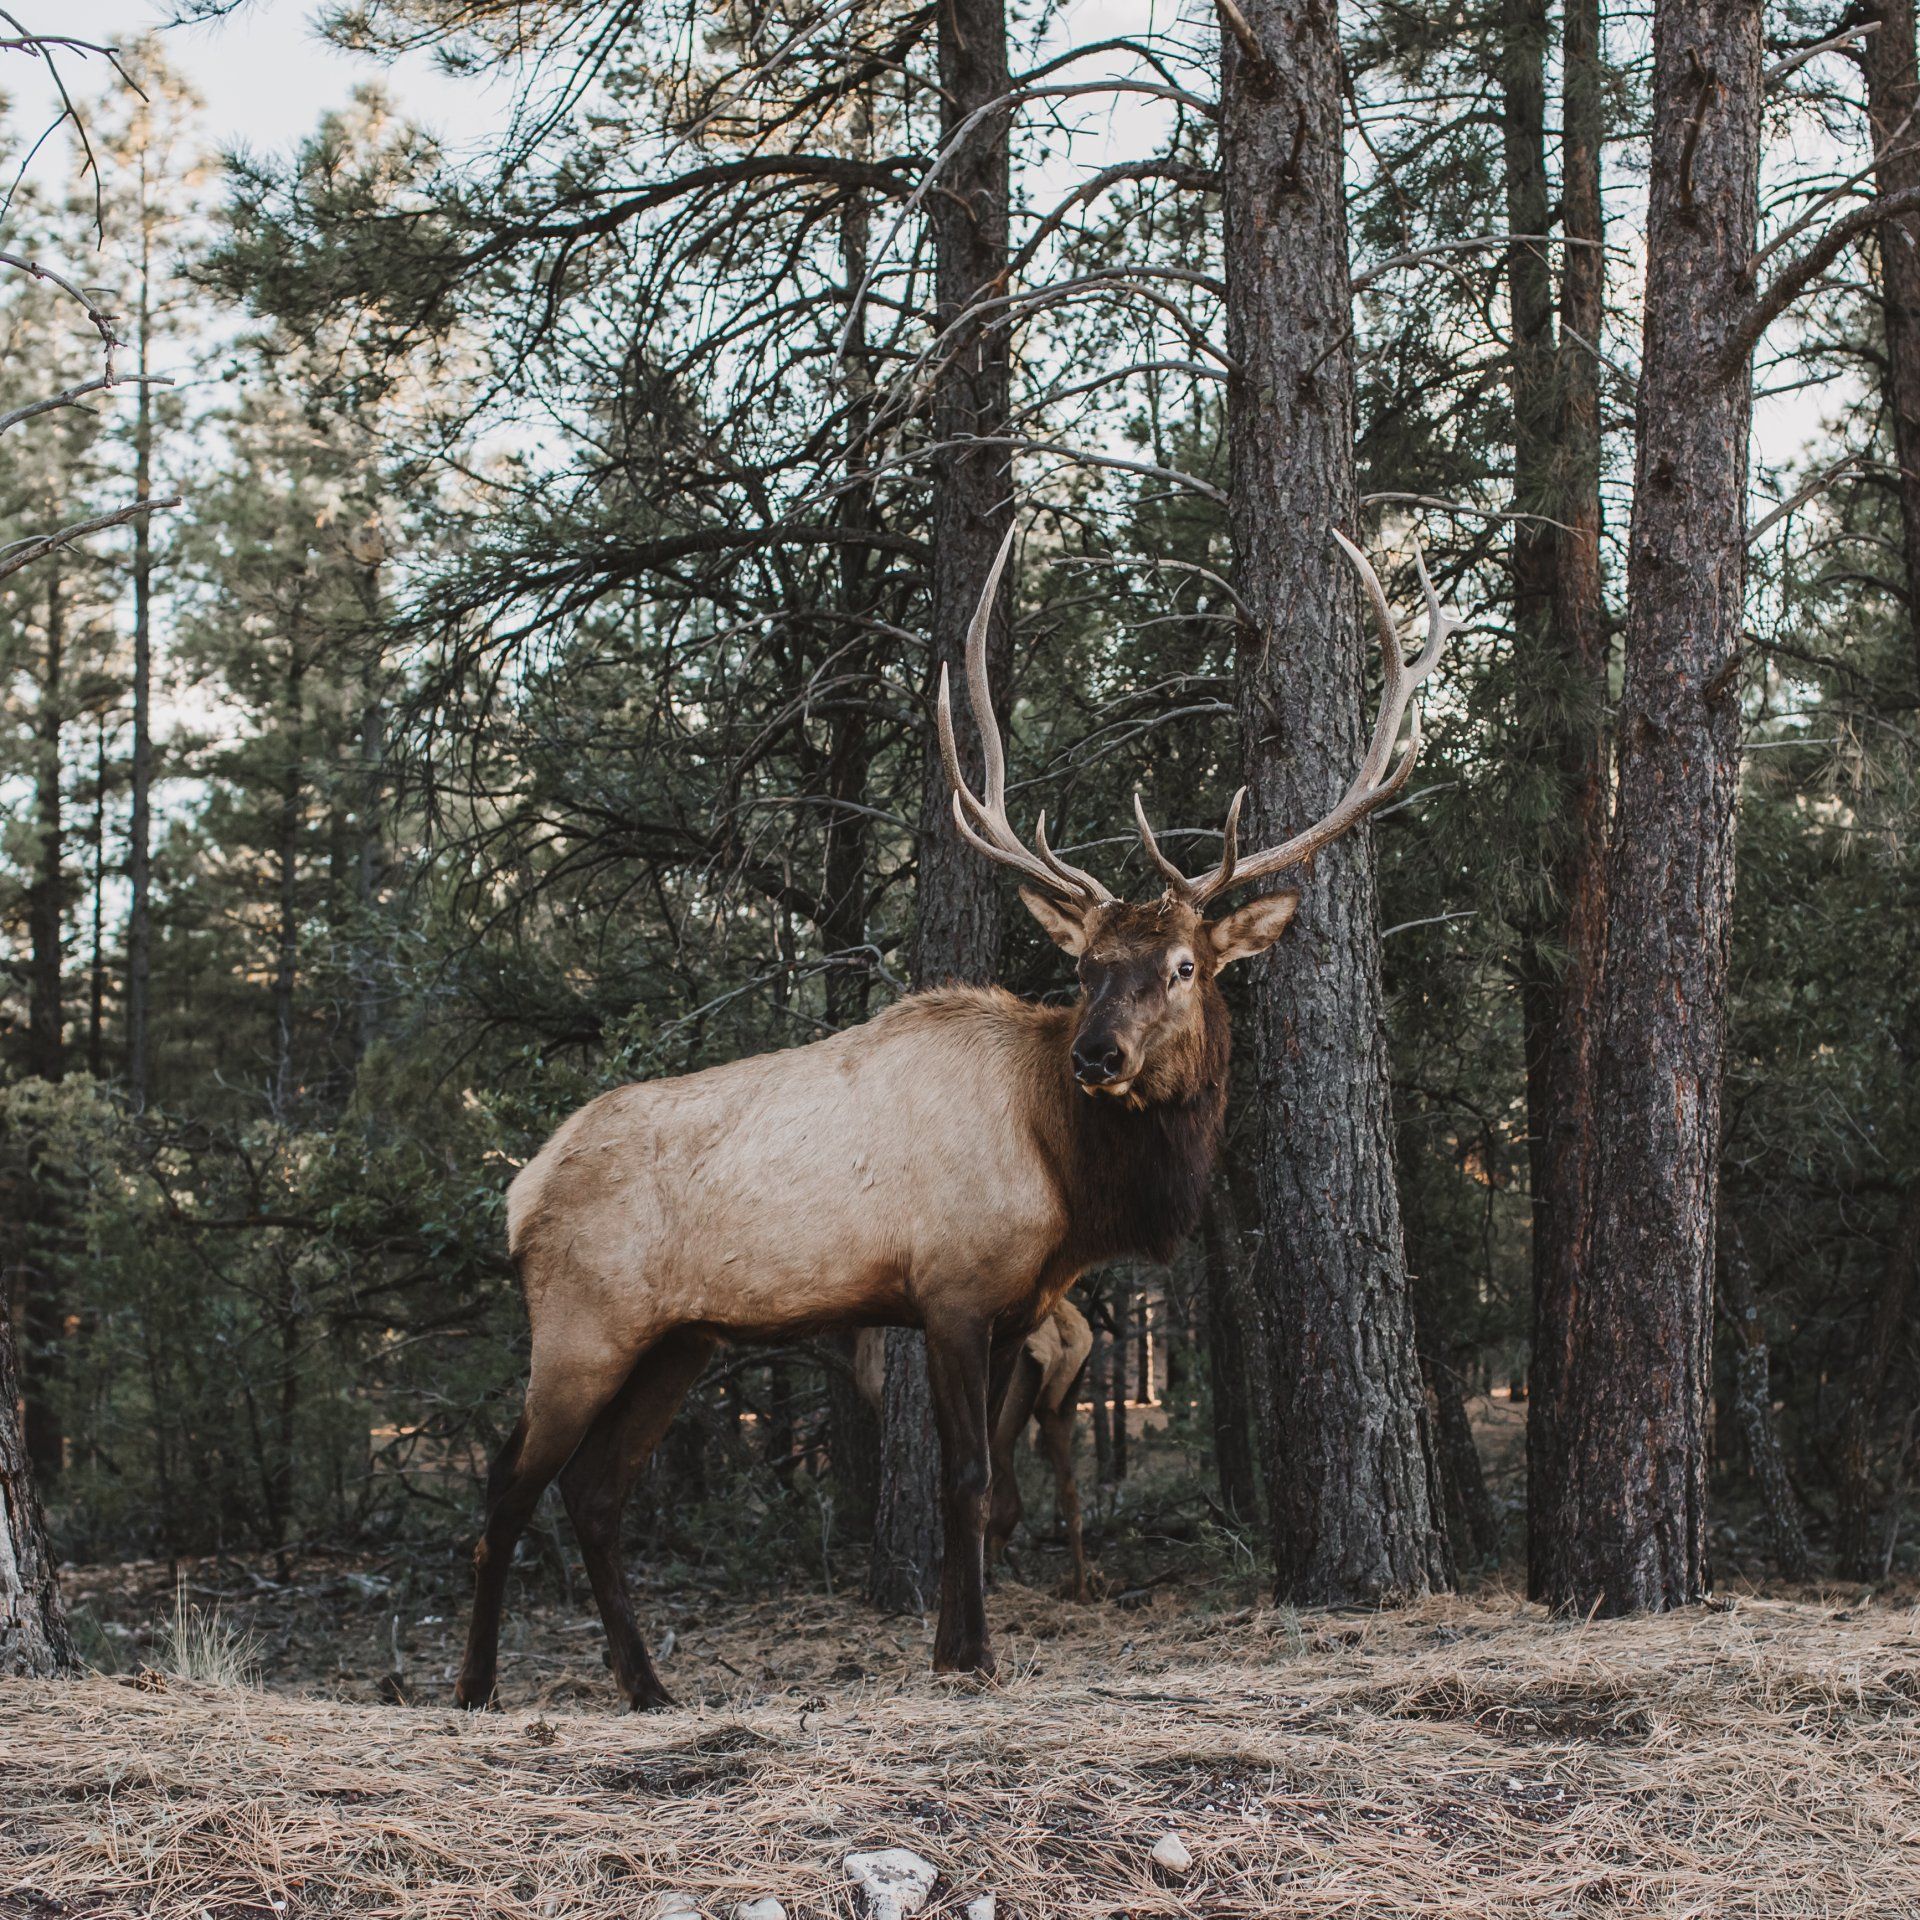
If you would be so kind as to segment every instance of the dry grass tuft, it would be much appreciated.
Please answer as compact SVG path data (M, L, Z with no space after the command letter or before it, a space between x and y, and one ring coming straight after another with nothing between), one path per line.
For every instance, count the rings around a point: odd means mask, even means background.
M742 1675L702 1705L643 1720L569 1707L551 1680L536 1704L485 1717L173 1684L161 1695L105 1679L0 1688L0 1914L23 1916L352 1914L425 1920L645 1916L659 1890L690 1889L710 1915L771 1890L795 1913L853 1911L839 1863L846 1851L907 1844L940 1866L936 1913L992 1888L1003 1916L1309 1916L1860 1915L1920 1913L1920 1615L1768 1601L1650 1621L1557 1625L1523 1605L1447 1601L1374 1617L1070 1608L1016 1590L997 1595L1006 1683L988 1692L936 1680L856 1606L814 1601L785 1606L786 1642L806 1651L796 1671L745 1675L720 1630L675 1663L685 1691ZM1172 1828L1193 1851L1192 1874L1171 1885L1148 1864L1149 1847Z
M177 1582L172 1613L161 1625L159 1640L160 1675L196 1685L221 1689L243 1688L259 1684L262 1648L252 1630L229 1621L218 1604L206 1610L190 1600L184 1580Z

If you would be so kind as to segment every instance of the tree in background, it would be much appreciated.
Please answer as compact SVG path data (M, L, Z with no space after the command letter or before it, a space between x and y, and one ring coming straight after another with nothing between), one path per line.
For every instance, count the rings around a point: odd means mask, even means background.
M1004 0L938 0L936 36L941 112L932 234L937 367L931 425L934 442L929 619L933 677L945 667L957 687L965 673L965 638L1013 512L1013 463L1009 448L1010 330L990 324L989 309L1007 279L1011 109ZM869 1593L880 1606L925 1610L941 1570L939 1461L924 1337L894 1329L887 1336L880 1487ZM990 984L996 978L1002 937L1001 891L994 868L953 833L950 790L936 739L924 746L912 974L915 985ZM1006 709L1012 652L1010 583L996 597L987 638L989 684L997 709ZM976 778L977 728L968 715L969 775Z
M65 886L62 814L62 734L66 713L66 551L95 532L144 518L160 505L139 489L132 500L100 512L40 517L67 505L68 459L55 458L47 487L28 483L4 502L5 517L21 532L0 546L0 582L11 598L44 585L44 619L34 734L35 850L31 859L28 1072L44 1083L59 1079L64 1067L62 926ZM66 1446L56 1418L20 1418L23 1397L13 1332L11 1288L0 1309L0 1672L43 1674L71 1667L75 1662L35 1484L36 1464L57 1469ZM0 259L15 328L43 325L41 300L30 315L20 304L44 290L65 312L76 306L100 344L99 370L58 382L63 354L43 343L24 360L36 390L8 395L0 435L31 426L68 433L76 406L120 383L122 342L113 316L69 277L32 255L13 250L15 216L24 205L17 188L2 216ZM0 1124L0 1146L10 1164L0 1175L12 1197L4 1212L8 1242L0 1254L15 1277L41 1266L51 1222L32 1133ZM44 1272L36 1273L25 1316L30 1335L39 1334L48 1362L63 1330L46 1304L58 1298ZM17 32L8 49L53 63L63 48L53 39ZM84 130L66 104L61 120L72 118L84 150ZM16 485L28 460L9 468Z
M1710 1382L1714 1225L1739 745L1750 376L1746 353L1733 346L1755 235L1762 95L1760 7L1743 1L1698 15L1672 6L1656 11L1652 189L1623 698L1593 1099L1598 1139L1581 1286L1537 1332L1556 1399L1554 1449L1535 1453L1535 1584L1548 1605L1583 1613L1673 1607L1707 1592L1706 1421Z
M1379 922L1370 830L1363 828L1315 865L1294 930L1259 966L1251 1039L1262 1137L1254 1158L1263 1232L1252 1272L1265 1335L1278 1470L1270 1490L1279 1593L1294 1602L1329 1603L1421 1594L1452 1579L1433 1488L1395 1177L1380 982ZM1224 11L1222 95L1233 539L1240 615L1238 696L1252 844L1273 844L1335 804L1362 759L1363 651L1349 583L1330 534L1355 528L1351 325L1338 34L1332 12L1266 5Z

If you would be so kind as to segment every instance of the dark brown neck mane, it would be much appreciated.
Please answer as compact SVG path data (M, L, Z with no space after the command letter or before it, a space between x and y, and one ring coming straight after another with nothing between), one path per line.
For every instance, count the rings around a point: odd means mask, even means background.
M1071 1243L1074 1254L1089 1264L1130 1257L1165 1263L1197 1224L1206 1199L1224 1123L1231 1051L1229 1014L1217 987L1209 980L1202 989L1204 1017L1197 1047L1161 1097L1135 1109L1118 1100L1085 1094L1074 1084L1063 1052L1058 1063L1067 1102L1070 1160L1066 1169L1072 1217Z

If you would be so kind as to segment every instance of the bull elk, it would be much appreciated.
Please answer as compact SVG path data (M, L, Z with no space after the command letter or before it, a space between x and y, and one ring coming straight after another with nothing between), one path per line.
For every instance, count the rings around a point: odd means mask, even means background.
M669 1704L635 1620L618 1544L627 1490L718 1342L788 1341L827 1329L889 1325L923 1327L942 1462L943 1567L933 1664L939 1670L993 1671L983 1595L991 1410L1021 1345L1084 1271L1119 1257L1166 1261L1195 1222L1209 1184L1227 1097L1230 1024L1216 975L1279 939L1298 906L1298 891L1271 892L1211 921L1204 910L1223 893L1297 869L1404 788L1421 745L1413 694L1437 664L1451 626L1421 565L1430 635L1414 661L1404 659L1385 592L1363 553L1336 531L1370 602L1386 667L1381 707L1358 775L1326 817L1268 850L1243 857L1237 833L1245 789L1231 803L1218 866L1190 877L1166 858L1135 796L1144 854L1166 883L1156 900L1130 905L1049 847L1042 814L1029 848L1006 817L1004 752L990 703L984 642L1013 536L1001 547L967 637L966 673L985 763L984 795L962 775L943 667L936 716L957 829L972 846L1020 876L1026 908L1076 963L1081 993L1071 1007L1030 1004L996 988L945 988L911 994L864 1025L806 1046L609 1092L569 1118L511 1183L508 1238L530 1317L532 1363L522 1413L490 1472L470 1634L455 1697L471 1708L493 1699L502 1597L513 1549L544 1489L557 1475L611 1646L612 1672L636 1709Z

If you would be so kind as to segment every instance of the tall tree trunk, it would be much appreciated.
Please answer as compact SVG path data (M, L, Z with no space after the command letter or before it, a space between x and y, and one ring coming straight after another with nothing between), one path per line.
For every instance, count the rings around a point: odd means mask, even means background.
M1317 861L1291 934L1258 967L1251 991L1259 1211L1268 1229L1256 1243L1251 1278L1274 1336L1265 1355L1283 1473L1270 1486L1279 1596L1299 1603L1365 1601L1422 1593L1445 1580L1446 1544L1429 1486L1424 1415L1395 1184L1372 839L1363 827ZM1304 0L1256 0L1224 31L1222 87L1232 532L1238 588L1249 614L1238 637L1238 700L1252 842L1276 840L1333 805L1362 758L1364 662L1350 576L1330 538L1333 527L1354 532L1353 383L1338 29L1335 8Z
M362 645L364 649L359 756L354 810L357 828L354 864L354 899L349 949L354 1003L352 1058L357 1069L378 1037L381 1021L381 995L391 961L381 929L381 893L386 881L387 712L382 689L384 666L382 647L383 600L380 569L385 557L384 542L376 527L370 527L355 579L363 613Z
M1847 1578L1870 1579L1878 1572L1880 1546L1874 1521L1875 1443L1887 1377L1892 1366L1920 1258L1920 1185L1910 1190L1897 1217L1894 1238L1843 1414L1836 1569ZM1892 423L1902 528L1903 570L1916 671L1920 675L1920 217L1910 215L1884 224L1879 233L1880 288L1886 349L1883 394ZM1870 123L1876 154L1875 185L1883 197L1920 186L1920 79L1913 0L1878 0L1879 30L1861 43ZM1914 1021L1910 1017L1898 1044L1909 1087L1920 1064Z
M963 675L966 630L1011 517L1011 460L1006 447L965 443L1006 435L1011 388L1007 331L970 324L949 336L933 399L935 440L931 617L933 677L944 662L958 684ZM869 1589L875 1604L899 1608L935 1591L939 1564L938 1460L922 1337L895 1330L888 1333L881 1490ZM921 801L913 972L916 985L992 979L999 953L1003 913L994 869L954 834L944 770L929 727ZM1011 116L1004 109L979 120L945 168L930 203L935 257L935 320L943 334L1000 281L1007 264ZM936 24L943 152L970 117L1009 90L1004 0L939 0ZM1010 592L1004 587L986 646L996 705L1003 714L1011 659ZM978 760L971 714L957 720L963 757Z
M133 725L128 862L129 896L127 979L127 1065L129 1096L136 1112L145 1109L151 1073L150 1002L151 944L151 791L153 772L151 717L151 625L152 557L149 515L134 518L134 598ZM149 372L151 238L145 205L145 153L141 158L142 207L136 350L139 375ZM143 380L136 390L135 445L135 493L141 499L150 493L153 432L152 391Z
M1555 574L1553 497L1556 384L1552 278L1547 241L1537 238L1513 240L1506 251L1511 330L1509 387L1513 414L1515 507L1530 517L1514 522L1511 559L1517 649L1524 662L1543 660L1549 648ZM1547 22L1545 0L1503 0L1501 26L1502 131L1508 229L1515 235L1544 236L1550 223L1545 127Z
M1720 1220L1720 1307L1735 1341L1734 1410L1766 1515L1775 1565L1783 1577L1797 1581L1808 1577L1809 1550L1773 1414L1769 1345L1760 1316L1749 1255L1736 1222L1723 1204Z
M1245 1327L1237 1307L1232 1245L1223 1201L1211 1199L1202 1217L1207 1347L1215 1459L1223 1508L1234 1521L1249 1523L1258 1515L1253 1440L1253 1413L1245 1371Z
M1880 291L1886 342L1884 393L1891 419L1896 456L1909 615L1916 667L1920 671L1920 595L1912 587L1920 578L1920 217L1911 214L1883 225L1879 238ZM1878 0L1879 29L1862 43L1871 131L1876 151L1875 183L1884 197L1920 186L1920 76L1917 72L1914 0Z
M1699 1599L1709 1586L1706 1486L1717 1174L1740 734L1739 668L1745 568L1750 355L1729 364L1750 293L1762 103L1760 0L1656 0L1645 308L1616 808L1609 848L1609 927L1598 1004L1595 1110L1606 1117L1593 1168L1590 1244L1556 1357L1559 1440L1539 1497L1537 1590L1549 1606L1584 1613L1668 1608Z
M47 568L45 650L36 721L35 852L28 893L29 969L28 1073L46 1081L60 1081L65 1070L64 917L66 898L63 744L66 698L64 649L66 608L63 576L57 560ZM26 1344L24 1429L26 1449L42 1482L56 1478L64 1463L65 1439L58 1392L66 1317L59 1286L60 1203L43 1172L38 1142L26 1142L28 1179L20 1225L22 1328Z
M294 1036L295 997L299 956L298 886L300 845L304 810L303 730L302 717L304 666L296 644L290 655L287 684L288 707L276 850L278 909L275 967L271 987L275 1040L272 1110L276 1120L289 1118L295 1083Z
M95 788L91 834L90 958L88 980L87 1070L96 1080L103 1077L105 1069L104 1015L106 986L105 916L106 816L108 781L107 725L104 712L96 720Z
M1535 1599L1552 1550L1539 1531L1547 1518L1534 1490L1564 1482L1559 1421L1572 1318L1579 1291L1599 1122L1594 1081L1597 996L1605 962L1611 753L1606 721L1610 648L1602 569L1600 340L1604 323L1605 267L1601 156L1608 125L1607 80L1601 57L1599 0L1565 0L1562 55L1562 228L1564 241L1550 502L1554 571L1549 642L1536 673L1545 695L1538 718L1556 765L1555 829L1546 866L1560 958L1556 968L1535 942L1523 950L1522 998L1527 1076L1534 1327L1527 1406L1529 1586Z
M43 671L36 718L35 813L35 853L27 900L30 944L28 1073L51 1082L62 1078L65 1061L63 987L64 964L63 927L66 891L63 782L65 593L63 576L57 562L48 567Z
M77 1666L34 1484L34 1476L18 1417L20 1387L10 1316L0 1310L0 1676L46 1677Z
M818 933L831 964L825 978L826 1017L836 1029L856 1025L866 1018L873 975L866 958L869 842L866 807L872 755L864 682L873 665L872 639L863 623L874 613L882 571L870 546L852 537L840 549L840 597L847 624L832 636L832 650L840 662L833 675L847 689L830 704L825 781L824 917ZM843 209L840 233L843 275L850 301L844 362L848 387L846 457L849 479L839 510L855 534L872 531L875 521L871 483L860 478L869 466L873 383L864 304L850 304L868 276L871 214L864 196L853 195ZM882 1453L879 1416L858 1390L849 1367L829 1367L827 1377L830 1461L839 1501L854 1536L871 1537L877 1510ZM855 107L852 144L857 158L871 157L869 97L863 91ZM851 1359L851 1340L841 1342L845 1358Z

